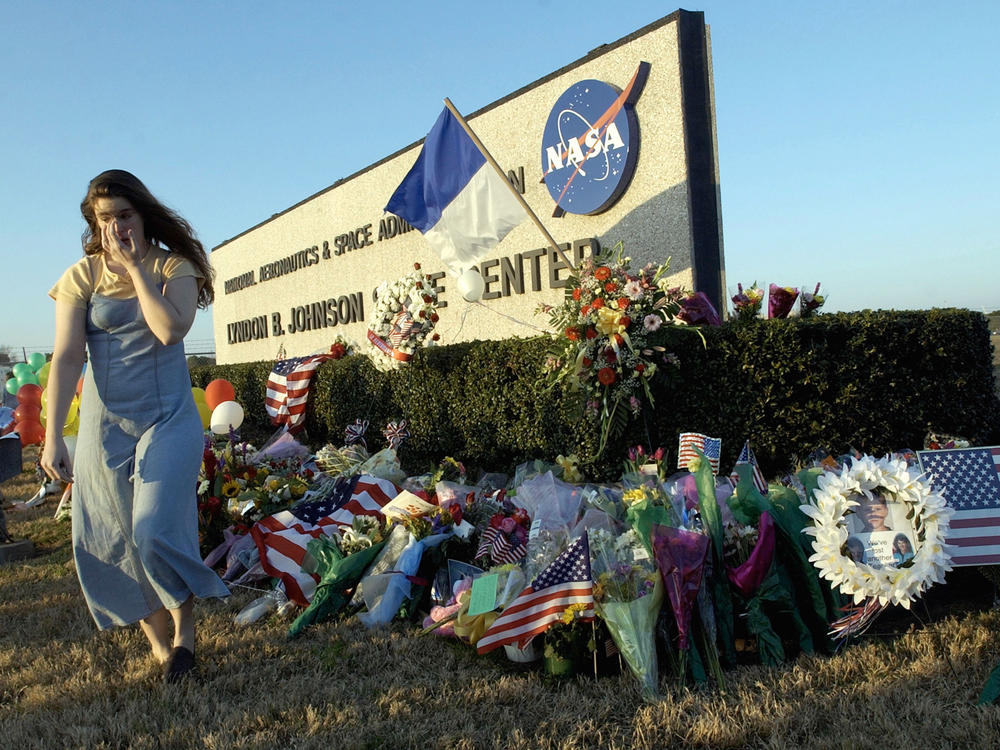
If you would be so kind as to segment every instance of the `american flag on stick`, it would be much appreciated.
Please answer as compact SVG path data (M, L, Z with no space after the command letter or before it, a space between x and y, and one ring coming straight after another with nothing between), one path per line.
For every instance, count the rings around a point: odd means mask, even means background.
M328 353L282 360L276 363L268 378L266 393L265 408L274 425L287 424L290 431L295 431L304 424L306 403L313 374L319 365L332 357Z
M560 619L567 607L574 604L585 604L587 608L582 614L582 621L592 621L594 617L593 582L591 576L588 538L585 534L575 541L534 579L503 611L477 643L477 653L482 654L491 651L502 645L515 643L522 648L536 635L545 631L551 625Z
M734 488L738 483L740 477L735 468L741 465L748 465L751 467L753 484L760 493L766 495L768 491L768 486L759 467L754 453L750 447L749 442L747 440L737 460L730 478Z
M308 604L315 592L318 576L303 572L301 568L308 543L321 535L331 536L339 527L350 526L356 515L381 515L383 507L399 493L399 488L391 482L368 475L353 478L341 477L332 494L322 500L303 502L292 508L272 515L256 523L249 531L258 549L262 567L267 574L282 579L289 598L304 606Z
M951 563L956 566L1000 564L1000 446L917 452L922 470L930 474L933 487L940 492L954 512L950 522L950 531L945 541L955 547Z
M700 433L689 432L679 434L678 462L677 469L687 469L690 463L697 455L696 448L702 452L710 461L714 474L718 475L721 452L721 438L713 438Z

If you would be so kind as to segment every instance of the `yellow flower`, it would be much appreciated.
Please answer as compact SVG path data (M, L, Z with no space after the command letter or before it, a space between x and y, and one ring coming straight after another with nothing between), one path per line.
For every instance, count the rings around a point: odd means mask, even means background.
M595 325L596 330L604 335L618 334L625 332L625 326L620 323L622 315L619 310L608 307L602 307L597 311L598 319Z
M573 453L568 456L564 456L560 455L556 457L556 462L563 470L563 477L564 481L571 483L581 482L583 478L581 473L577 467L579 458Z
M230 479L223 484L221 488L221 494L227 498L232 498L239 494L241 488L238 482L235 480Z
M626 490L623 494L623 503L627 506L629 506L636 502L643 500L646 496L645 492L643 488L635 488L637 489Z

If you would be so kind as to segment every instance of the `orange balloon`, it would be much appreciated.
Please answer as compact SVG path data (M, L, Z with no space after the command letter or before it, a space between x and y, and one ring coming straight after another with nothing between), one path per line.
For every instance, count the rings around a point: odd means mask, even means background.
M75 392L77 396L81 395L82 390L84 382L84 378L85 377L81 376L78 381Z
M39 421L41 409L37 404L25 403L20 403L14 411L14 417L19 424L23 421Z
M45 435L45 429L37 419L33 420L19 421L16 428L21 440L22 446L25 446L42 443Z
M39 406L41 402L42 389L39 385L33 384L24 384L18 390L16 396L19 404L31 404Z
M229 381L220 378L212 381L205 387L205 402L209 409L213 410L220 404L227 401L235 401L235 392L233 387Z

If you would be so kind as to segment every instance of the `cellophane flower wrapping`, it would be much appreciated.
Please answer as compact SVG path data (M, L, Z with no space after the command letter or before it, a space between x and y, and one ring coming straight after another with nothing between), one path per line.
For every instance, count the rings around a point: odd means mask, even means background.
M652 701L658 697L658 667L655 644L655 626L663 596L662 582L655 564L632 528L618 536L601 528L589 532L592 574L595 581L595 611L604 622L630 669L639 681L643 700Z
M293 638L298 636L309 626L331 618L341 610L348 601L347 592L355 586L385 544L384 540L345 556L340 547L334 540L322 535L308 543L307 552L315 562L315 571L321 577L309 606L303 610L289 628L288 637Z
M678 319L690 325L720 326L722 321L718 313L706 294L699 291L686 296L681 301L681 308L677 315Z
M733 304L735 316L737 320L744 322L755 320L759 317L760 312L764 295L763 289L758 288L756 280L750 287L744 290L742 284L737 284L738 291L731 299Z
M711 542L705 534L657 524L652 528L652 542L657 563L669 601L673 610L678 631L678 648L683 652L690 647L690 625L695 603L702 581L706 559Z
M772 319L787 318L792 309L799 294L799 289L791 287L780 287L772 282L769 286L768 311L768 317Z

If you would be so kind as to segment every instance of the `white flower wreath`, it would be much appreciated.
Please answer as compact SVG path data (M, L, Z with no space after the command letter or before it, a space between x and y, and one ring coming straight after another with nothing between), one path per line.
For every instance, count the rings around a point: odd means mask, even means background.
M371 358L376 367L383 371L399 367L410 360L416 349L426 343L428 337L435 342L439 336L431 333L438 319L436 310L437 296L432 280L421 273L419 264L414 264L414 271L392 283L384 282L376 289L376 301L367 335Z
M891 602L909 609L911 602L934 583L944 581L944 574L952 568L950 547L944 543L952 513L943 496L932 488L928 478L910 471L903 459L863 457L853 460L838 473L828 471L818 477L818 486L810 503L799 507L815 524L804 531L813 536L814 553L809 559L819 570L820 575L859 605L864 599L875 598L883 606ZM916 537L917 547L911 559L899 564L873 565L853 560L847 549L849 533L846 520L860 504L855 498L863 496L871 501L874 494L904 504L907 518Z

